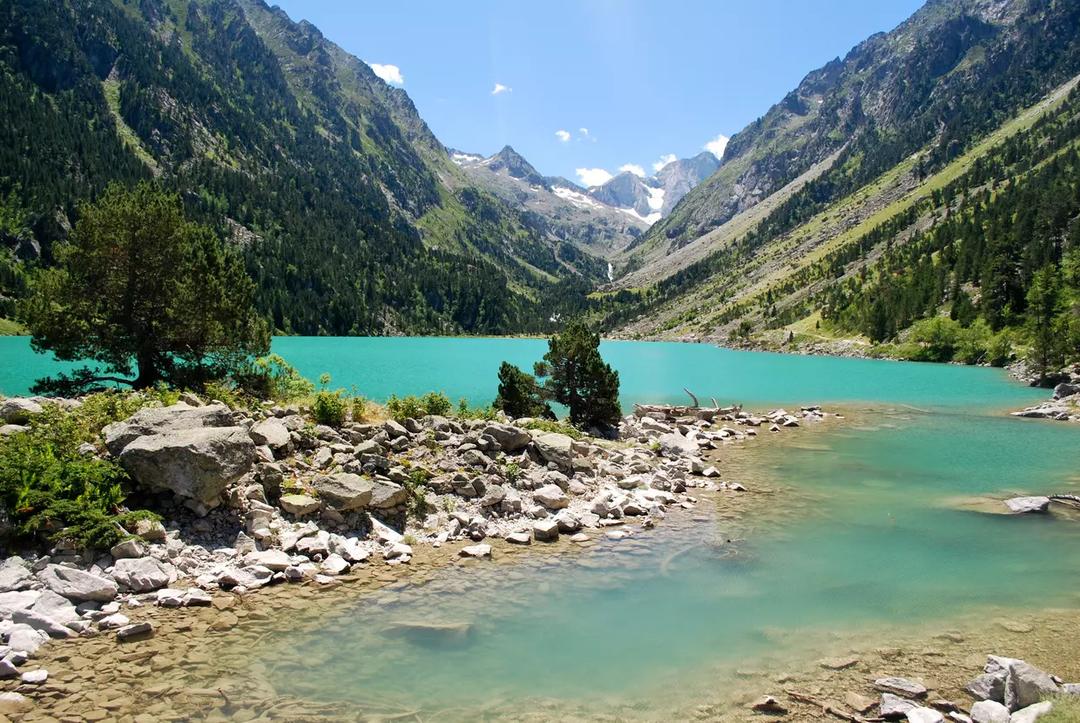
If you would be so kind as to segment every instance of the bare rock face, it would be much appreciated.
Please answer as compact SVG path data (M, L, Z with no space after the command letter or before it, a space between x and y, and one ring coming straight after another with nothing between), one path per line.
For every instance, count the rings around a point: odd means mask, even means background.
M256 458L255 447L246 430L240 427L204 427L172 431L138 437L124 446L119 458L120 463L136 483L150 490L168 490L179 496L210 504L216 501L226 486L238 479L250 470Z

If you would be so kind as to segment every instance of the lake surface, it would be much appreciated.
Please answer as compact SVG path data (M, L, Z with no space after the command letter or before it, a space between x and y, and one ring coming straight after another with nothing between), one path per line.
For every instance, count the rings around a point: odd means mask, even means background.
M1077 606L1080 571L1080 521L1063 515L1014 517L983 513L969 505L971 499L1080 489L1080 428L1008 417L1002 412L1044 398L1046 393L1009 382L1000 370L726 351L702 345L609 342L602 353L620 371L624 403L683 401L682 386L725 403L841 405L849 417L720 451L718 464L725 478L743 482L752 490L742 520L718 503L704 503L692 513L675 514L655 530L565 556L538 556L518 564L481 563L445 570L428 582L374 595L343 595L337 603L243 653L280 694L423 711L425 717L466 719L535 707L537 700L586 711L638 704L645 717L659 717L690 701L721 695L739 682L735 672L824 654L837 633L864 633L872 639L886 631L957 619L984 610ZM311 377L327 371L337 384L376 399L436 389L482 402L494 396L496 368L504 358L528 369L546 348L540 340L474 339L281 339L273 347ZM17 393L48 366L30 355L24 339L0 339L0 389ZM419 620L468 625L468 635L423 637L396 635L396 623Z

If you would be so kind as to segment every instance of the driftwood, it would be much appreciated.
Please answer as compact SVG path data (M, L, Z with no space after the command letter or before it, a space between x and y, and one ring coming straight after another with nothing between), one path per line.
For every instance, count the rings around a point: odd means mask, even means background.
M679 405L664 405L634 404L634 413L635 417L649 417L662 420L673 420L680 417L694 417L711 421L717 416L730 415L736 414L742 411L742 405L737 405L726 407L713 406L713 408Z
M697 396L693 394L690 390L684 387L683 391L690 396L693 402L693 407L696 408L700 407L700 405Z
M1069 494L1052 494L1047 497L1053 501L1074 505L1080 507L1080 496Z
M846 712L837 708L830 703L815 698L806 694L791 690L785 690L785 693L794 700L819 707L824 714L828 714L852 723L869 723L875 721L882 721L882 718L863 718Z

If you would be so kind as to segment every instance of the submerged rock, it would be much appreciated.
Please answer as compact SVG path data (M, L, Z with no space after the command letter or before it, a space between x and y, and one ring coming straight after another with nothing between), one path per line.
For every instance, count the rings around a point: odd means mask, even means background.
M1047 511L1051 501L1049 497L1043 496L1024 496L1008 499L1004 501L1005 506L1012 512L1017 514L1032 513L1043 513Z

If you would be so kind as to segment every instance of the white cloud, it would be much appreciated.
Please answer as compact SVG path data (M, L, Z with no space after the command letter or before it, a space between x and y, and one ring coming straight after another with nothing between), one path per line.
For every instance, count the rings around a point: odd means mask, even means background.
M657 161L652 164L653 172L658 172L665 166L677 160L676 154L670 153L661 156Z
M641 165L627 163L619 168L619 172L629 172L643 178L647 175Z
M405 81L400 69L398 66L390 64L368 63L375 75L390 84L400 86L404 85Z
M503 84L496 82L490 95L497 95L512 92L512 88Z
M566 130L561 129L556 131L554 135L558 138L559 141L564 143L569 141L572 135Z
M589 134L589 129L585 127L579 127L579 132L582 136L587 137L591 134Z
M613 177L611 173L601 168L577 168L575 172L581 182L587 187L599 186L605 183Z
M718 160L722 159L725 150L729 140L727 136L720 134L714 139L705 144L704 149L714 154Z

